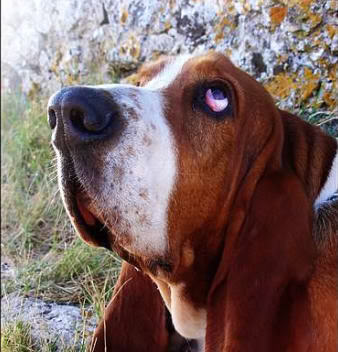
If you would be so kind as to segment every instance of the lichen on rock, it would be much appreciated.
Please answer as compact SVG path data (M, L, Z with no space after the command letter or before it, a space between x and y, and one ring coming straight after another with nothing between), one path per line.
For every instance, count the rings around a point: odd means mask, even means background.
M193 0L148 1L138 0L121 0L117 3L112 0L93 1L63 0L52 2L45 0L26 0L24 6L17 0L12 0L10 11L4 11L4 35L2 60L13 68L21 78L22 89L27 93L33 89L48 94L63 86L85 80L94 65L105 77L111 71L129 75L142 63L164 54L175 55L188 52L201 52L212 49L227 53L234 63L263 83L284 109L295 110L301 106L317 106L325 110L334 110L335 104L336 77L331 73L337 69L338 37L335 22L336 1L329 0L306 0L276 1L230 0L225 2Z

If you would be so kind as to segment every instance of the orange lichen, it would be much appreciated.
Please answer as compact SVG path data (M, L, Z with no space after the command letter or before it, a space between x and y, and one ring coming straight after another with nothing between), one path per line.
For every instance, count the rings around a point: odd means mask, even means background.
M318 25L322 21L322 17L320 15L313 13L309 13L309 18L312 24L312 27L314 27Z
M138 59L140 55L141 51L140 43L139 42L137 38L132 34L131 34L127 40L121 45L120 50L120 54L125 55L123 54L129 53L134 59Z
M223 18L215 27L215 33L216 31L215 39L216 43L224 39L224 33L225 27L229 27L232 30L236 27L234 23L229 20L225 17L223 17Z
M302 78L303 83L300 87L301 95L302 100L305 100L309 98L312 94L318 87L319 81L319 74L313 74L311 70L305 66L304 70L304 74L303 79Z
M225 4L226 8L226 13L232 15L236 15L237 13L236 9L232 2L231 1L227 1ZM224 15L223 9L217 14L220 16Z
M277 62L278 64L282 64L286 62L287 61L289 56L286 54L276 54L278 55L277 58Z
M329 2L329 6L331 10L337 10L337 2L336 0L332 0Z
M123 83L127 83L133 85L137 85L139 81L139 75L137 73L133 73L135 74L132 74L128 76L124 79Z
M270 9L270 13L269 13L272 24L276 26L281 24L281 23L284 19L287 13L287 7L274 7Z
M165 25L165 30L167 31L172 28L172 24L171 24L170 20L169 20L165 22L164 27Z
M329 64L329 60L328 62L327 58L325 58L321 57L317 62L320 66L325 67L327 67Z
M122 12L120 20L121 23L124 24L126 23L128 17L128 13L127 10L123 9Z
M318 80L317 82L313 81L311 81L303 85L301 91L302 91L302 95L301 96L302 100L306 100L307 99L311 96L313 92L318 86Z
M292 7L296 6L306 13L310 10L311 4L312 4L314 0L280 0L279 2L291 8Z
M330 38L332 39L337 32L337 30L335 26L328 24L330 25L326 25L326 29L328 33Z
M303 102L310 98L319 86L320 82L320 74L314 74L309 68L305 68L302 75L297 74L293 74L281 73L277 75L265 85L266 89L277 99L285 99L295 90L298 97L298 103Z
M336 82L337 71L337 67L336 65L330 69L329 72L328 76L331 81Z
M251 10L251 5L249 1L247 0L241 0L243 6L243 10L246 12L250 12Z
M228 49L225 50L224 54L228 57L230 58L232 54L232 50L228 48Z
M332 96L330 92L325 92L322 97L324 102L325 102L327 106L332 107L334 107L336 105L336 101Z
M322 40L323 39L319 37L319 38L314 39L312 46L312 48L317 46L321 47L325 47L326 45L326 43Z
M307 11L310 7L313 1L314 0L292 0L292 2L293 2L304 10Z
M306 67L304 69L304 77L305 79L310 81L314 80L318 80L319 79L319 75L314 75L310 69Z
M277 75L276 75L271 81L265 84L265 88L275 97L277 98L284 99L288 97L291 94L292 90L296 89L295 79L296 75L294 74L288 75L285 73L281 73Z

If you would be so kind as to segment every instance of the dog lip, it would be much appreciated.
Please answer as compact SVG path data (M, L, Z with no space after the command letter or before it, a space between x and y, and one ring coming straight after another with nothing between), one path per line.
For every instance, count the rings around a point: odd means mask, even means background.
M75 227L78 233L82 238L83 240L92 245L97 246L104 247L112 251L111 245L109 241L110 236L110 231L92 212L88 210L87 206L85 205L87 197L83 192L79 191L77 186L73 183L68 185L67 190L65 193L65 202L69 211L70 216Z
M96 218L84 204L84 203L80 194L77 194L75 198L76 198L76 203L80 213L81 214L84 221L88 226L93 226L96 224L97 220Z

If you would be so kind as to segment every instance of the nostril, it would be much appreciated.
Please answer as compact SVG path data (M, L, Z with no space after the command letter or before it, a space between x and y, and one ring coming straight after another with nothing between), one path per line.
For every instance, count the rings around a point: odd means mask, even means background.
M100 132L107 128L113 116L113 113L108 113L98 117L99 116L94 117L89 115L84 120L84 124L86 129L91 132Z
M87 130L84 125L84 112L81 110L73 108L70 112L70 121L73 126L77 130L82 132L86 132Z
M99 114L91 112L88 108L88 111L84 111L79 108L72 108L70 112L70 121L74 128L79 131L84 132L94 133L99 133L108 127L113 117L113 113L108 113L100 116Z
M49 125L52 130L55 128L56 124L56 115L55 111L51 108L49 108L48 111L48 121Z
M109 125L113 119L114 113L112 112L108 112L110 113L102 114L101 116L95 115L96 116L89 115L85 117L84 122L85 127L88 131L93 132L97 132L98 133L106 129Z

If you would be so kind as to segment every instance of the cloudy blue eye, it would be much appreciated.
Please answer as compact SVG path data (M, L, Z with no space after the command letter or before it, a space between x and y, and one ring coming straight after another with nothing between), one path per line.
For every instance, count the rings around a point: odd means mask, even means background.
M225 93L220 89L216 88L210 88L206 91L205 96L205 102L206 104L212 111L217 112L221 112L225 110L228 106L229 102L227 97Z
M232 100L233 96L231 87L225 82L220 80L216 80L211 82L203 82L196 86L195 93L193 99L193 108L204 112L217 120L222 120L226 117L232 116L233 114Z

